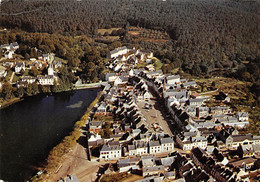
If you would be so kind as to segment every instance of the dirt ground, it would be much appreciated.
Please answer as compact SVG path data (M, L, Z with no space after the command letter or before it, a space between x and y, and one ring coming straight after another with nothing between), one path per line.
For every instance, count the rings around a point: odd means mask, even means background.
M62 166L57 173L52 175L48 181L55 182L61 179L63 179L68 175L76 174L80 182L85 182L83 181L90 182L95 181L97 177L97 173L99 169L99 167L103 167L101 166L105 164L108 163L104 161L98 162L94 159L91 161L87 160L87 156L85 147L81 144L77 143L75 147L73 148L71 152L70 152L64 156L64 160L62 164Z

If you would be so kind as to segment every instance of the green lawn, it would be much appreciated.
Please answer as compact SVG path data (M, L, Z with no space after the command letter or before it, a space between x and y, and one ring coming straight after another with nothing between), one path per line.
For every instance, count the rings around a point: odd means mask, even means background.
M160 68L164 65L163 64L159 59L155 58L153 58L153 63L154 61L153 65L154 63L155 70L162 69Z
M19 77L18 77L15 73L12 81L15 82L16 82L21 78Z

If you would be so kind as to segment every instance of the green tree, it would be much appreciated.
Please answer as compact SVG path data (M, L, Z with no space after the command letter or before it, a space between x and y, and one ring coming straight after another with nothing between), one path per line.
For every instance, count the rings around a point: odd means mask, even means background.
M39 75L39 71L38 70L34 65L29 72L29 73L31 76L35 76Z
M7 82L3 84L2 87L2 94L1 94L4 99L7 100L11 99L13 96L13 89L12 85L8 82Z

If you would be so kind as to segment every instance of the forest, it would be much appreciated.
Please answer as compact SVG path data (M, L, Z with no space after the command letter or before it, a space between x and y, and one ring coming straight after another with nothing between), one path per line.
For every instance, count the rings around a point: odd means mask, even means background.
M259 88L260 32L260 1L226 0L210 0L206 1L200 0L169 0L165 1L157 0L85 0L77 1L73 0L59 1L17 0L2 1L0 23L2 29L13 29L8 33L1 33L0 44L16 41L22 45L20 52L26 59L35 55L34 47L45 52L54 52L57 56L68 60L69 69L78 66L81 70L80 74L86 82L97 80L104 67L103 59L108 51L120 45L131 45L150 50L165 64L162 68L164 72L171 72L174 68L179 67L187 73L197 76L217 75L221 74L253 82ZM165 32L170 40L162 42L148 41L131 36L130 30L134 27L140 29ZM118 31L114 31L109 35L118 36L120 40L104 41L98 29L118 28Z
M36 32L57 33L65 35L86 35L92 37L98 37L98 28L107 28L116 27L125 29L125 33L121 34L121 40L125 43L139 44L145 48L152 50L159 58L168 60L172 63L170 67L182 67L183 70L192 74L207 74L216 69L227 69L237 68L240 63L248 59L253 60L260 56L260 27L260 5L258 1L250 1L232 0L228 1L220 0L211 0L207 1L197 0L193 1L189 0L169 0L165 1L153 0L111 0L107 1L101 0L87 0L77 1L73 0L59 1L35 1L37 0L23 1L11 0L8 2L3 2L1 6L1 24L2 28L11 28L20 29L30 32ZM141 41L137 42L128 35L128 26L133 26L166 31L169 35L172 41L164 44Z

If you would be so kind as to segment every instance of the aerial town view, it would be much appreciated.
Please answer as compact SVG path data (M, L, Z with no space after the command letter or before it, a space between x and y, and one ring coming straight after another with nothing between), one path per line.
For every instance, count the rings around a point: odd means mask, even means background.
M58 1L37 0L0 0L0 177L0 182L140 182L260 182L260 19L260 1L232 0L65 0Z

